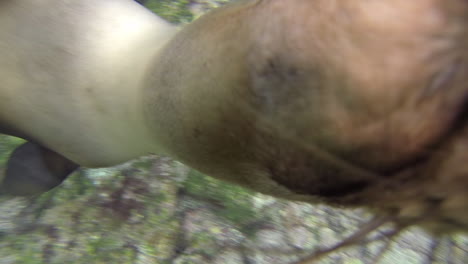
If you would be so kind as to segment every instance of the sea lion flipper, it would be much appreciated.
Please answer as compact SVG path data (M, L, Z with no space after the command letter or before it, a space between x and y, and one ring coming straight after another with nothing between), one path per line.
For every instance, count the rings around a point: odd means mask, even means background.
M31 142L27 142L16 148L10 157L7 163L7 167L4 178L0 185L1 192L6 194L22 196L26 196L37 195L50 190L63 182L73 171L79 167L78 165L63 156L48 149L38 144Z

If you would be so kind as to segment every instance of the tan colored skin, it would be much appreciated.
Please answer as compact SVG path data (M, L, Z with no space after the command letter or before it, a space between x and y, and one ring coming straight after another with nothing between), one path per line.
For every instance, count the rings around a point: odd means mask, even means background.
M177 31L174 27L132 1L124 0L75 1L47 0L32 1L6 1L0 9L0 119L1 127L23 135L56 151L84 166L97 167L114 165L158 149L151 141L142 113L142 81L150 59L169 39Z
M31 2L15 0L20 3L0 10L0 44L8 47L0 49L0 98L8 103L0 105L0 123L28 135L32 139L84 166L108 166L151 152L169 155L206 174L240 184L261 192L289 199L328 203L343 206L362 206L396 217L399 222L424 224L437 232L468 230L468 166L462 166L466 156L465 110L468 74L467 61L468 3L463 0L394 0L390 1L280 0L241 1L207 14L175 34L175 29L147 13L129 1L82 1L62 7L63 1L52 1L66 14L54 19L48 11L50 7L28 7ZM35 25L34 31L19 32L8 24L17 24L25 28ZM34 10L38 20L23 21L29 10ZM49 53L36 52L45 48Z

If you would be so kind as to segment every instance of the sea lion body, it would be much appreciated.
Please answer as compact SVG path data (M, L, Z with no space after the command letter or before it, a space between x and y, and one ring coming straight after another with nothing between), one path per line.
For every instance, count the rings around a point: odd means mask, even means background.
M262 0L240 1L209 13L180 31L129 1L26 1L3 2L0 15L0 99L0 127L14 131L80 165L91 167L109 166L149 153L169 155L206 174L245 186L260 192L294 200L321 202L342 206L364 206L393 217L401 225L418 221L435 223L438 229L468 229L468 172L453 173L447 165L463 159L466 133L464 116L467 103L468 59L468 3L458 0L338 1L318 0ZM436 211L434 215L427 217L428 211Z
M86 1L5 1L0 8L0 113L0 121L3 132L21 136L34 141L54 150L84 166L93 167L111 166L158 149L149 138L147 130L142 119L142 79L151 60L176 31L174 27L132 1L120 0Z

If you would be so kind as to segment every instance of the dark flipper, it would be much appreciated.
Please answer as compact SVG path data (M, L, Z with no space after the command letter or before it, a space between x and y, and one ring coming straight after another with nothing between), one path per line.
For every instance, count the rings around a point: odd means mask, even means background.
M69 160L63 156L52 151L35 143L27 142L15 149L8 160L7 167L3 181L0 185L0 192L5 194L25 196L37 195L46 192L62 183L74 170L78 168L77 164Z

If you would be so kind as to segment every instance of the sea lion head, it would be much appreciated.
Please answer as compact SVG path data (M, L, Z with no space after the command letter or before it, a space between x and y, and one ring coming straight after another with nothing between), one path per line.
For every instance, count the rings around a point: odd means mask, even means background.
M322 201L343 206L364 206L393 216L402 226L416 222L437 233L452 230L468 230L468 167L463 162L467 157L468 129L466 117L468 89L468 2L459 0L444 1L436 0L396 1L294 1L297 5L291 5L285 1L264 1L264 14L254 17L260 26L255 28L255 39L250 59L250 90L255 98L250 106L262 122L269 124L266 143L258 149L265 149L263 162L273 180L296 193L315 196ZM268 19L267 13L279 14Z
M154 133L169 155L209 175L240 184L261 192L294 200L325 203L347 207L365 207L381 214L388 215L400 226L420 223L436 233L451 230L468 230L468 174L461 168L454 170L453 164L463 164L465 143L468 67L468 2L460 0L373 1L283 0L243 1L208 14L179 32L158 58L162 63L153 66L145 99L146 115ZM225 42L226 37L241 40Z

